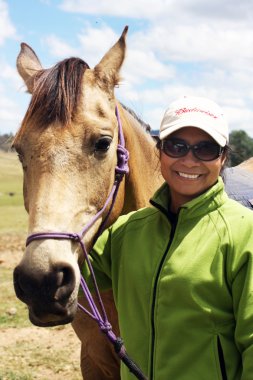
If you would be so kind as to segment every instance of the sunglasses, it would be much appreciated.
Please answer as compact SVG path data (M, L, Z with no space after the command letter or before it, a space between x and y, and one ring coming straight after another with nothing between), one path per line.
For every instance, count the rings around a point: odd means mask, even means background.
M202 161L211 161L217 159L222 153L224 149L218 144L214 142L208 141L202 141L194 145L190 145L185 141L181 139L175 138L165 139L160 141L160 147L163 152L168 156L174 158L179 158L183 157L187 155L189 151L192 151L193 155L198 159Z

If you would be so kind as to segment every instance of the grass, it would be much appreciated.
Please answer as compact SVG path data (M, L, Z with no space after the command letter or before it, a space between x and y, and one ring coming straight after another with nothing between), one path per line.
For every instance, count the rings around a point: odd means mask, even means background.
M74 380L80 380L79 365L78 363L66 363L66 353L63 349L56 352L46 347L40 347L40 345L35 343L30 343L29 346L20 340L19 342L9 348L9 355L11 358L11 363L7 363L4 368L0 368L0 380L24 380L43 379L54 378L54 373L58 379L63 378ZM24 359L29 356L29 365Z
M46 329L50 331L46 336L38 334L38 328L33 326L28 318L27 306L17 300L14 292L12 278L12 270L7 268L1 268L0 277L0 292L1 296L0 311L0 341L3 337L0 347L0 380L37 380L53 379L58 380L62 379L75 380L81 380L78 355L73 355L74 350L78 349L79 345L77 342L74 348L72 343L68 345L68 332L71 326L58 326ZM14 315L10 312L13 308L15 309ZM42 329L44 334L46 330Z
M26 231L27 227L28 217L23 205L23 175L21 165L19 162L16 154L11 152L4 152L0 151L0 215L1 213L0 222L0 233L12 232L17 233Z
M16 298L13 285L13 269L22 252L27 229L28 217L23 205L23 175L21 166L15 153L0 151L0 265L0 295L1 299L0 308L0 380L42 380L49 379L60 380L64 379L73 380L81 380L79 365L79 343L70 326L64 326L54 327L48 330L37 328L30 323L28 316L27 306Z
M0 283L1 292L0 315L0 328L9 328L19 326L20 328L23 327L32 326L28 319L28 313L26 305L23 303L18 301L15 294L13 286L12 276L13 270L6 268L1 268ZM11 312L11 309L15 307L16 311L13 315Z
M0 221L0 233L4 233L8 232L13 233L19 233L26 232L27 230L28 220L28 216L25 210L23 205L17 206L8 206L0 205L0 212L1 216Z
M33 380L33 378L31 374L16 372L10 371L8 370L1 373L0 374L0 380Z
M0 150L0 224L0 235L11 234L23 234L27 229L28 217L23 205L23 198L22 189L23 175L21 165L19 162L16 154L12 152L4 152ZM27 316L27 307L22 303L17 301L13 287L12 274L12 270L1 266L0 279L1 294L0 313L0 328L6 328L18 326L23 327L28 326L29 322ZM14 304L17 311L16 314L12 315L8 312L13 306Z

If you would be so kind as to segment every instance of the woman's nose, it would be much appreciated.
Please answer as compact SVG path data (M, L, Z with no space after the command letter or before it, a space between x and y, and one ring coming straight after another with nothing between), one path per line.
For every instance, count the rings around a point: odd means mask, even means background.
M189 150L187 154L180 159L184 162L185 165L190 166L195 166L197 165L198 167L201 163L201 161L196 157L195 156L192 151L193 150Z

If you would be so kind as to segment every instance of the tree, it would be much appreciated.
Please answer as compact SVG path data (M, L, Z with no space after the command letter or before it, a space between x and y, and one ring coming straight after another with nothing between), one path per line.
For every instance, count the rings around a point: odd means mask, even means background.
M253 138L250 137L245 131L241 130L236 130L238 131L233 131L230 133L229 140L229 144L231 148L230 159L230 166L234 166L238 165L242 162L253 156Z

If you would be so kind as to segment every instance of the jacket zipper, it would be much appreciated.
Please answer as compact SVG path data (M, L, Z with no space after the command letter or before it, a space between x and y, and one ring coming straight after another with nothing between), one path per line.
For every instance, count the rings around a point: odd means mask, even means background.
M219 359L220 367L222 378L223 380L227 380L227 378L225 362L223 351L221 343L220 338L221 337L217 336L217 343L218 355Z
M171 225L171 235L168 244L160 262L158 270L156 276L154 284L151 312L151 342L150 363L150 379L148 380L153 380L154 362L153 364L154 356L154 352L155 332L155 327L154 314L156 299L156 292L159 278L162 268L164 262L167 255L169 249L172 243L175 233L177 222Z

